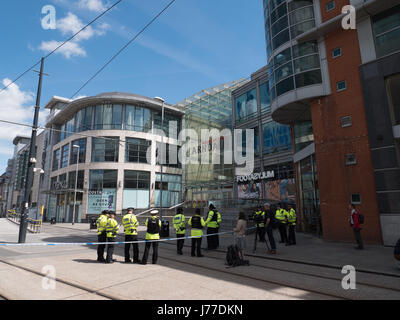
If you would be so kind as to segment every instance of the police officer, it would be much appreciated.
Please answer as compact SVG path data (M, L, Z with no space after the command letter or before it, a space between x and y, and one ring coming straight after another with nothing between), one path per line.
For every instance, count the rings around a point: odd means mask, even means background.
M257 228L256 230L260 242L265 242L265 213L260 207L258 208L257 208L254 214L253 218Z
M207 249L209 250L213 250L218 248L219 246L219 237L217 233L218 233L220 224L222 220L221 217L220 213L218 212L213 204L210 204L207 219L205 222L207 226L207 235L213 234L215 235L209 236L207 238Z
M270 210L270 205L269 203L265 203L264 205L264 209L266 222L266 231L270 245L271 248L270 249L269 253L272 254L276 254L276 245L273 233L274 216L271 209Z
M98 242L103 243L107 241L106 229L108 217L108 212L107 210L103 210L100 215L96 222L98 233ZM107 261L104 258L105 244L99 244L97 250L97 261L99 262L103 262Z
M184 243L184 239L186 232L186 228L185 217L183 214L183 210L181 207L177 208L176 214L173 219L173 224L176 231L176 237L179 238L184 238L182 239L177 240L177 252L179 255L183 255L182 251Z
M122 223L124 228L125 236L125 242L130 242L138 240L137 235L137 227L139 226L139 222L134 214L134 208L127 208L127 214L123 216ZM130 257L130 248L131 244L133 248L133 263L139 263L139 248L138 243L130 243L125 243L124 254L125 252L125 262L131 262Z
M146 236L145 239L147 240L160 240L161 220L158 218L157 213L158 215L158 210L153 210L150 212L151 216L151 217L146 220L145 224L147 228ZM141 264L147 264L147 261L151 245L153 245L152 260L152 264L156 264L157 263L158 255L158 242L156 241L152 241L154 242L146 242L145 244L145 248Z
M201 253L201 245L203 233L203 228L204 228L206 224L203 219L200 215L200 208L196 208L194 216L193 216L189 219L188 223L191 227L191 234L192 238L191 249L191 257L195 257L197 252L197 257L204 257Z
M295 226L296 226L297 218L296 213L292 205L290 204L289 203L288 220L289 229L288 240L289 245L296 245Z
M278 226L281 239L280 243L288 243L286 227L287 223L287 211L282 208L280 204L279 205L278 203L276 212L275 217L279 224Z
M107 221L106 231L107 235L107 252L106 263L112 263L116 260L113 259L114 245L115 240L118 233L119 228L119 224L118 223L115 219L115 212L113 211L109 211L109 217Z

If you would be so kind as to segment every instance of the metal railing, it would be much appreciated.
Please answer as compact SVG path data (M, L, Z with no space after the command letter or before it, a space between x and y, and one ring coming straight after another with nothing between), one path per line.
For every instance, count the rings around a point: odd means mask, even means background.
M29 232L30 231L32 233L40 233L42 228L42 220L37 220L30 218L27 219L28 227L27 226ZM21 214L15 210L13 209L7 211L7 219L17 224L20 224L21 216Z

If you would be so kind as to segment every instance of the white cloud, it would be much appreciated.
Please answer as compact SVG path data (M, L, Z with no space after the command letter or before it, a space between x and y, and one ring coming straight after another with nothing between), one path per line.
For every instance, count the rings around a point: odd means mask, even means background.
M74 42L68 42L56 51L56 53L61 54L66 58L69 59L72 57L77 57L79 56L86 57L86 53L85 49L81 47L78 43ZM62 42L52 40L50 41L42 41L41 46L40 44L39 49L46 52L50 52L62 44Z
M79 8L83 9L87 9L91 11L97 12L101 12L106 10L107 9L105 5L103 4L102 0L79 0L78 4Z

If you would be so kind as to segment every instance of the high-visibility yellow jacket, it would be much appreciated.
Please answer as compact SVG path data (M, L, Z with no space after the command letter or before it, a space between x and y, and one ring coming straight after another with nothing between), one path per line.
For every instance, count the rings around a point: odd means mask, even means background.
M211 210L208 212L208 216L206 221L205 222L208 228L219 228L220 224L222 221L220 213L218 211L214 212L215 211Z
M204 228L206 224L204 220L200 215L196 214L194 216L189 219L188 224L192 227L191 230L191 236L194 237L199 238L203 235L203 231L202 228ZM192 224L192 220L194 217L198 217L200 222L200 225L198 226L193 226Z
M281 208L282 209L276 210L275 218L281 223L285 224L287 222L288 212L285 210Z
M101 214L97 220L96 223L98 231L98 235L100 235L104 232L106 231L107 222L108 218L106 215L102 214Z
M112 218L108 218L107 223L106 230L107 234L107 238L116 238L116 234L117 235L119 230L119 226L118 222L114 219Z
M154 220L158 219L158 222L159 230L161 230L161 225L162 225L161 221L158 217L154 216L152 216L146 220L145 224L148 228L145 239L148 240L156 240L160 239L160 235L158 231L158 233L150 233L149 230L149 223L153 221Z
M265 212L263 211L256 211L254 215L254 220L258 228L259 227L264 227L265 225Z
M127 214L123 216L122 222L124 229L125 235L137 235L137 228L139 225L139 223L135 215L133 214Z
M176 231L176 234L185 234L186 232L185 216L182 214L178 214L174 216L173 220L173 224Z
M293 225L294 227L296 224L296 222L297 218L295 210L292 207L291 209L288 213L288 220L289 224Z

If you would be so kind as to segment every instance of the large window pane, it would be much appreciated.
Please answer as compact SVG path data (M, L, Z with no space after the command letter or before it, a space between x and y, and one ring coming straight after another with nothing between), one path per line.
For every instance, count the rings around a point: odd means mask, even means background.
M288 17L286 16L279 20L274 24L273 24L271 29L272 31L272 37L274 37L280 32L286 28L288 27Z
M85 163L86 157L86 138L81 138L83 139L80 139L72 141L70 159L70 165L75 164L76 164L78 159L77 160L78 152L78 148L73 147L73 145L77 145L80 147L79 150L79 163Z
M275 71L276 82L278 82L283 79L293 74L292 62L290 62L282 66Z
M62 147L61 158L61 163L60 167L63 168L67 166L68 166L68 162L69 148L69 144L67 144Z
M102 210L111 210L115 211L116 205L116 194L118 170L90 170L89 175L89 183L88 206L88 213L95 213L99 214Z
M101 138L92 138L92 162L118 162L119 148L119 137L105 137L105 139Z
M399 28L400 26L400 6L391 9L380 14L373 18L373 30L376 36L386 32L395 28Z
M299 74L298 73L295 77L296 83L296 87L298 88L306 86L315 84L322 83L322 78L321 71L319 70L316 70L312 71L306 72Z
M380 36L376 37L376 45L377 57L381 57L389 54L395 52L400 51L400 27L398 28L393 30Z
M69 172L68 177L68 188L73 189L75 189L75 184L77 181L77 189L83 189L84 181L84 172L83 170L79 170L78 173L78 178L76 182L76 171L73 171Z
M315 21L313 20L309 21L305 21L307 22L300 23L292 27L291 28L291 34L292 38L294 38L303 33L315 27Z
M306 7L302 8L290 13L290 21L291 25L293 25L305 20L313 19L314 17L313 5L309 7Z
M147 160L147 151L151 145L151 141L146 140L142 139L130 138L126 138L125 151L125 161L127 162L140 163L148 163Z
M319 55L310 55L312 56L308 56L294 60L294 63L295 73L298 73L311 69L319 68L320 65L319 60Z
M314 141L313 130L311 121L306 121L308 122L296 122L294 126L295 149L295 153L303 149Z
M249 118L253 115L254 116L256 116L257 110L257 90L253 89L244 94L237 98L235 102L236 108L236 119L239 120L245 118Z
M261 109L263 111L265 111L270 109L271 102L270 99L269 90L269 86L268 81L260 86L260 91Z
M276 85L276 92L277 96L281 95L285 93L294 89L294 84L293 77L290 77L280 82Z
M289 48L281 52L274 57L275 68L277 68L282 65L290 61L291 61L291 49Z
M181 201L182 184L180 175L163 174L163 179L162 206L165 207L170 207L179 204ZM161 202L160 199L161 179L161 175L158 173L156 173L156 181L155 200L155 204L158 208Z
M289 34L289 30L287 28L286 30L280 33L274 38L273 39L273 49L276 50L277 48L290 40Z
M124 173L124 181L123 204L123 208L133 207L136 208L141 208L141 209L149 207L150 189L150 172L137 171L125 170Z
M122 128L122 105L113 105L112 124L112 129L115 130L121 130Z
M310 54L314 53L318 53L318 45L316 42L312 41L313 42L307 42L294 46L293 47L293 57L295 58Z
M399 125L400 123L400 75L399 75L392 77L387 80L387 86L388 98L392 116L392 121L393 125Z
M59 169L60 153L60 149L58 149L53 152L53 157L52 170L54 171Z

